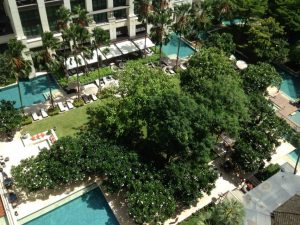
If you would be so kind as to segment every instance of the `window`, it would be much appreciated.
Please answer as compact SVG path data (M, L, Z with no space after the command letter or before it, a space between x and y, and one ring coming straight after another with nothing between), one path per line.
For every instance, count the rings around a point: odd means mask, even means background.
M94 0L92 1L93 5L93 11L104 9L108 8L107 7L107 1L105 0Z
M70 0L71 6L71 11L73 12L75 7L78 6L79 6L84 9L85 9L85 1L83 0Z
M136 34L145 34L146 32L146 28L145 24L138 24L140 25L136 25Z
M113 3L114 7L122 6L126 6L126 0L114 0L114 5Z
M37 9L33 9L31 10L18 12L20 13L20 17L24 33L27 37L31 37L40 36L42 32L40 17L39 13Z
M122 10L118 10L114 11L114 17L117 19L122 19L127 17L127 14L126 9L120 9Z
M94 21L97 23L104 23L108 21L107 17L107 13L101 13L94 15Z
M58 30L57 23L57 17L56 13L59 8L62 5L57 5L55 6L47 6L46 9L48 19L49 27L51 31L56 31Z
M123 26L125 27L120 27L116 29L117 37L128 37L128 31L127 26Z

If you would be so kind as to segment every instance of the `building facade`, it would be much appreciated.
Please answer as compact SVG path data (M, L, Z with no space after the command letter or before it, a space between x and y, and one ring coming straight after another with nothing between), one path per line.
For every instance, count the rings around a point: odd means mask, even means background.
M134 0L0 0L0 53L4 50L9 39L15 37L23 42L31 52L39 49L42 45L40 34L43 32L50 31L55 33L55 36L60 37L61 35L58 31L56 24L57 19L56 14L57 9L63 5L67 8L73 11L75 6L79 5L87 10L93 19L93 21L88 28L91 30L98 26L109 31L111 41L112 40L118 40L118 38L131 38L145 33L145 26L139 22L135 13ZM185 2L191 3L193 0L170 0L170 5L172 8L174 4L181 4Z

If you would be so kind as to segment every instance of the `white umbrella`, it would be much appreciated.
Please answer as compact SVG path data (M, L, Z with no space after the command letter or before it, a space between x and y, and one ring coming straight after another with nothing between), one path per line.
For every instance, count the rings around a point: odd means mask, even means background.
M237 68L240 68L238 69L243 70L247 68L248 66L246 62L242 60L238 60L236 63Z

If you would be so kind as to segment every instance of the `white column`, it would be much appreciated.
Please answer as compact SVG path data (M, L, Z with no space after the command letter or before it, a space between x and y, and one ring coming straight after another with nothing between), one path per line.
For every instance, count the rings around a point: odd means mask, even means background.
M92 0L85 0L85 3L86 9L88 12L92 12L93 11L93 7Z
M113 40L117 38L116 31L116 20L114 16L113 11L109 11L107 17L108 17L109 27L110 39ZM112 10L114 6L113 5L113 0L107 0L107 9L111 9Z
M127 13L128 17L132 17L135 16L134 11L134 0L126 0L126 2L129 7L127 11Z
M37 0L38 8L39 13L42 27L43 31L44 32L48 32L50 31L47 15L46 8L44 0Z
M71 9L71 5L70 0L63 0L63 1L65 8L69 9L70 11Z
M17 5L15 0L8 0L7 2L10 10L10 14L9 12L8 14L12 23L11 25L12 25L14 32L16 35L18 40L19 39L26 39L22 26L20 17Z
M133 37L136 36L136 17L134 13L134 0L126 0L126 4L130 7L127 10L127 14L128 18L127 16L128 21L127 19L128 29L127 27L128 31L129 37Z

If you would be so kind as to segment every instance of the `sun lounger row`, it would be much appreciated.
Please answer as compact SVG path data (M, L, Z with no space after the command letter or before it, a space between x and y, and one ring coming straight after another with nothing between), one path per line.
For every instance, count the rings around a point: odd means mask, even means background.
M58 106L60 111L62 112L70 110L75 108L71 101L66 101L66 106L62 103L64 102L58 102L57 105Z
M48 116L47 111L46 113L45 109L41 109L40 111L40 115L41 113L42 118L47 118ZM33 112L32 115L32 119L35 121L39 120L40 118L36 112Z
M86 104L92 102L92 101L96 101L98 98L97 99L96 95L92 94L88 96L87 95L83 95L82 98L83 100Z

